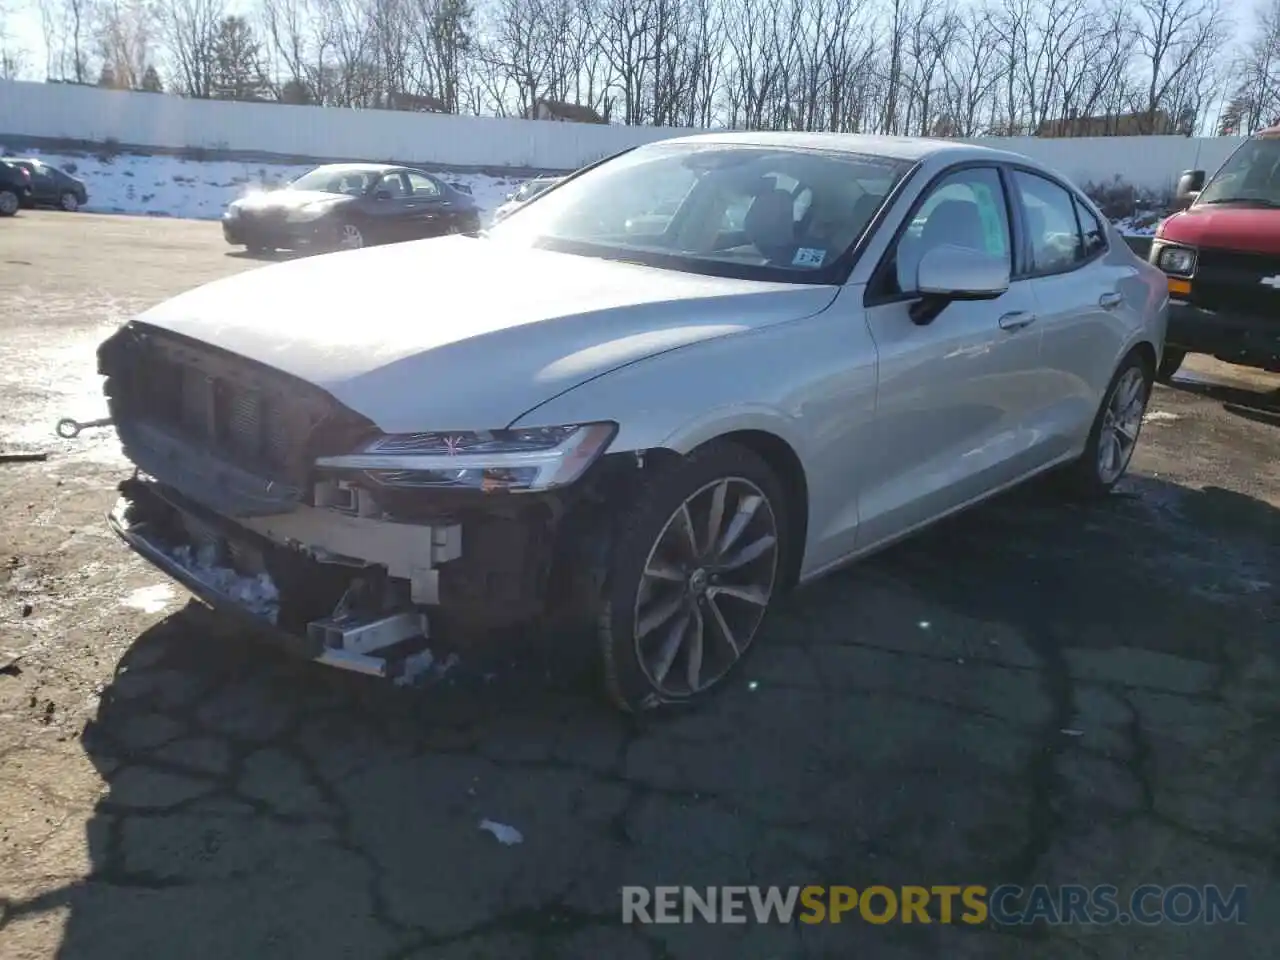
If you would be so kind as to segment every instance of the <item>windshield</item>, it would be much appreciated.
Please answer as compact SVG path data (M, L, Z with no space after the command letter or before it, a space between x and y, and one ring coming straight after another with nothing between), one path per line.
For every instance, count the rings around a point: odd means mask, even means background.
M1246 141L1229 159L1200 194L1197 203L1220 203L1237 202L1280 207L1280 138L1260 138Z
M319 167L291 182L286 189L324 192L360 196L367 193L372 184L381 177L381 170L335 166Z
M888 158L811 150L717 144L656 144L634 150L570 179L536 203L523 208L490 230L496 240L596 257L626 260L688 272L751 278L823 282L827 269L852 247L910 164Z

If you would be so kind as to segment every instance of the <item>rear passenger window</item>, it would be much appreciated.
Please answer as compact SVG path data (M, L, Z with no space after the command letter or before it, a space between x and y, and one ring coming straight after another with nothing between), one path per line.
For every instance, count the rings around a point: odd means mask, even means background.
M1083 238L1083 248L1084 256L1087 260L1107 248L1107 236L1105 228L1096 216L1076 197L1075 207Z
M1013 179L1022 201L1026 216L1030 243L1032 250L1032 272L1038 274L1056 273L1072 269L1087 259L1075 211L1076 204L1068 191L1043 177L1021 171L1014 171Z

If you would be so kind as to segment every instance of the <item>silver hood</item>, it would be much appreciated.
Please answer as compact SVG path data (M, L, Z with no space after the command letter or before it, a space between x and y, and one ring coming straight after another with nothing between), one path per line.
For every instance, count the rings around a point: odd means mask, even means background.
M715 278L513 246L494 240L448 237L307 258L256 269L194 289L142 313L136 321L203 341L271 366L316 385L387 432L496 429L506 426L530 409L571 388L620 366L681 346L819 313L833 301L837 287Z

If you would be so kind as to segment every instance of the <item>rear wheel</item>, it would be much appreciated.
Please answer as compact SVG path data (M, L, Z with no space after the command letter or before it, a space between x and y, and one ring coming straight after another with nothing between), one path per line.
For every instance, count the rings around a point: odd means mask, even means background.
M1139 355L1131 353L1113 376L1096 417L1083 455L1065 471L1064 478L1072 494L1088 498L1106 496L1127 471L1136 447L1152 386L1151 370Z
M700 701L723 684L750 649L781 582L787 539L786 513L783 488L767 464L751 451L732 443L712 443L655 475L626 514L606 574L598 628L607 692L623 711L640 712Z
M1159 365L1155 379L1162 383L1169 383L1182 364L1186 356L1186 351L1174 348L1166 348Z
M20 200L16 192L8 190L0 190L0 216L7 217L14 216L20 208Z

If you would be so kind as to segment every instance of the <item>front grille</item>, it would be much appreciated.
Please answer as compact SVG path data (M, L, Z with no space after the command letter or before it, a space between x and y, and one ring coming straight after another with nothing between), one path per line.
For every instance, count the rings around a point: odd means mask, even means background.
M1196 273L1192 287L1192 303L1212 310L1232 312L1274 319L1280 323L1280 288L1262 282L1269 278L1280 277L1280 257L1264 254L1208 249L1199 251Z
M303 487L314 457L330 450L312 445L318 428L323 424L327 441L341 449L372 426L353 414L317 388L280 372L202 344L158 331L137 328L115 349L100 353L100 371L108 376L115 419L135 418L161 426L170 433L212 451L227 462L265 478Z

